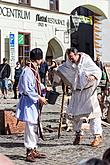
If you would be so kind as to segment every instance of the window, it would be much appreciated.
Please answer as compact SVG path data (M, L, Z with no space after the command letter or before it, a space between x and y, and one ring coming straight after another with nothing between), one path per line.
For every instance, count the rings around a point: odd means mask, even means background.
M50 10L55 11L59 11L59 0L50 0Z
M18 36L18 49L19 59L18 59L22 65L25 65L28 60L29 62L30 48L30 33L19 33Z
M30 5L31 4L31 0L19 0L19 4L23 4Z

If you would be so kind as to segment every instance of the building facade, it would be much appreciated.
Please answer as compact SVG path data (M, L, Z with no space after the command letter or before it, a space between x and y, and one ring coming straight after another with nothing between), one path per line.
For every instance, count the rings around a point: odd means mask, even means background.
M29 53L32 48L38 47L42 48L44 55L44 59L49 61L52 59L61 60L65 58L65 51L67 47L73 46L77 46L80 51L84 51L91 55L94 59L98 55L102 56L103 61L108 62L109 58L108 51L109 53L109 44L110 38L109 33L109 25L110 23L109 18L110 14L108 9L110 5L108 0L87 0L89 1L83 0L78 1L76 0L69 0L67 3L67 0L41 0L43 1L35 0L0 0L0 63L5 56L7 58L12 69L12 78L13 80L13 75L15 64L18 60L23 64L29 60ZM77 11L80 17L79 26L77 32L74 30L72 31L74 24L72 25L71 19L71 15L75 15L75 11Z

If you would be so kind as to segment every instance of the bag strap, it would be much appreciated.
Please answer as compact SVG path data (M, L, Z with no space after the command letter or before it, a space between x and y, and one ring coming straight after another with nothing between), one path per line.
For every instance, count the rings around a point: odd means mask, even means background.
M2 77L2 74L7 64L5 64L1 70L0 73L0 77Z

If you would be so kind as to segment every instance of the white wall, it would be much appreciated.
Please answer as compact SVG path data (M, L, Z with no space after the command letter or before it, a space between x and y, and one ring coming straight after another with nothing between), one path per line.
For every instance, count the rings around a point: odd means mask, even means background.
M40 8L45 9L49 9L49 0L31 0L31 6Z
M106 20L104 20L102 26L103 30L102 28L102 60L106 63L108 63L109 62L110 64L110 19Z
M69 3L67 3L67 0L59 0L59 12L67 13L70 14L72 10L74 10L76 7L88 5L88 9L89 7L92 11L93 10L95 9L97 14L99 12L100 15L101 13L100 14L101 10L105 15L107 17L108 17L108 13L109 9L108 11L109 7L108 9L109 0L108 1L106 0L107 1L103 0L79 0L81 1L75 0L69 0ZM49 10L49 0L31 0L31 6L33 7L37 7L42 9L46 9ZM18 0L4 0L4 1L13 3L17 3L17 4L19 3Z
M93 11L94 9L98 11L96 12L100 12L98 9L102 10L107 17L108 17L108 1L102 0L79 0L81 1L75 0L69 0L67 4L67 0L60 0L60 12L62 12L69 13L70 15L71 11L73 11L76 7L88 5L88 8L91 8Z
M18 4L18 0L2 0L6 2L14 3Z

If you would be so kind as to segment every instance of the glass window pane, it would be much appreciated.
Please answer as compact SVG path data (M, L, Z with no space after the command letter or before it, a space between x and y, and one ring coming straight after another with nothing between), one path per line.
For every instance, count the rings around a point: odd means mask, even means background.
M59 8L59 0L50 0L50 10L52 10L56 11L57 10L58 12Z
M30 45L30 35L29 34L25 34L24 39L24 44L26 45Z
M19 3L26 4L30 5L31 4L31 0L19 0Z
M29 57L30 47L31 46L24 46L24 55L25 57Z
M59 2L60 1L56 0L56 10L59 10Z

